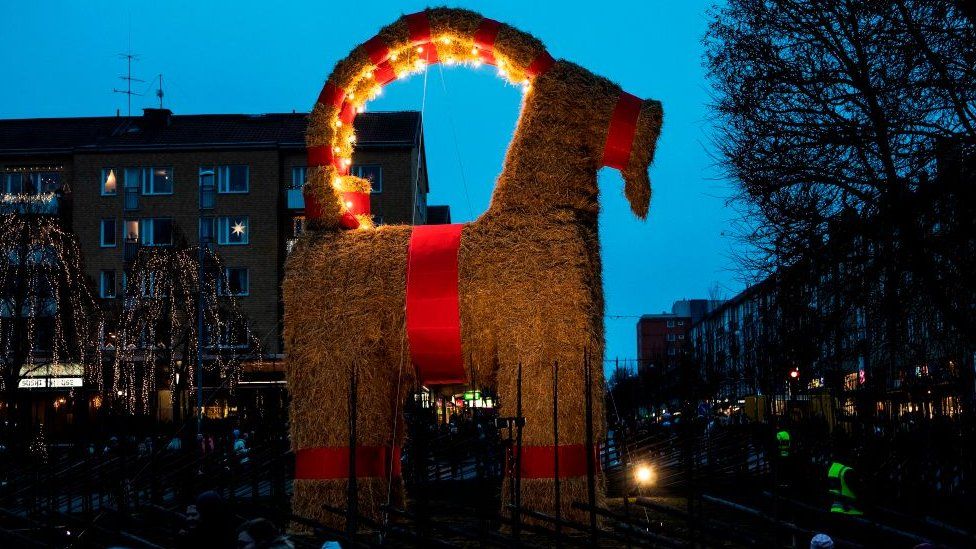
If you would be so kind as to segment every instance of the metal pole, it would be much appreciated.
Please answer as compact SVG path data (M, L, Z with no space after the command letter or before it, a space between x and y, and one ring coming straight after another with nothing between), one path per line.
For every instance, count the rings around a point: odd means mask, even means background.
M591 363L588 349L584 348L584 360L585 420L585 442L587 473L587 488L590 513L591 543L596 546L598 537L596 511L596 490L594 444L592 398L592 380Z
M349 476L347 486L347 536L351 541L357 530L356 522L358 514L358 485L356 475L356 445L357 395L358 383L356 365L351 363L350 372L350 384L348 406L349 459Z
M559 469L559 434L558 425L559 421L558 408L558 391L559 365L558 361L554 361L553 380L553 435L554 457L554 481L555 515L557 522L555 523L556 535L556 546L560 545L561 523L558 521L561 517L561 491Z
M521 520L521 481L522 441L524 421L522 415L522 364L520 360L518 364L516 400L516 453L514 497L513 522L513 534L517 544L520 540Z
M197 431L198 439L202 432L203 398L203 347L205 343L203 332L204 321L203 317L204 301L204 270L203 266L205 254L203 242L201 238L198 242L198 278L197 343L197 359L196 370L197 386L196 390L197 412Z

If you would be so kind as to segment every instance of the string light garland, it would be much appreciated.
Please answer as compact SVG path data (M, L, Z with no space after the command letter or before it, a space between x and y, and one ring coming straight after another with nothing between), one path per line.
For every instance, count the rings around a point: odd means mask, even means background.
M205 371L218 373L234 389L239 379L242 360L254 356L261 362L260 341L250 330L234 295L228 291L230 285L220 256L210 249L179 245L172 247L145 247L140 249L129 272L123 300L123 310L118 334L113 334L116 347L111 390L109 396L116 395L122 400L124 409L132 413L148 412L151 394L161 388L155 370L161 364L169 373L166 385L173 399L181 388L176 379L184 380L187 390L194 390L199 365L195 357L203 355ZM197 314L202 315L206 333L198 332ZM200 258L202 252L205 267L201 279ZM230 341L225 346L218 340L225 334ZM238 224L242 235L246 228L243 224Z
M460 32L454 19L461 10L432 9L405 16L356 48L350 56L338 65L321 91L311 115L308 133L308 182L305 187L306 217L315 226L340 226L346 229L367 229L375 227L369 209L370 181L349 174L356 140L353 122L356 114L366 111L366 104L380 95L385 84L425 71L430 64L440 63L478 68L484 64L493 65L502 79L530 94L532 80L555 62L539 41L525 39L525 35L499 22L473 14L471 18L477 25Z

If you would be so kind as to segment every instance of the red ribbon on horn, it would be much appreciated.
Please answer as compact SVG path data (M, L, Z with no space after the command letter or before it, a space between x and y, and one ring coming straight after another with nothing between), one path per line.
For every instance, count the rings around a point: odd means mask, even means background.
M640 98L625 92L621 92L611 117L604 152L603 165L624 170L629 162L642 102Z

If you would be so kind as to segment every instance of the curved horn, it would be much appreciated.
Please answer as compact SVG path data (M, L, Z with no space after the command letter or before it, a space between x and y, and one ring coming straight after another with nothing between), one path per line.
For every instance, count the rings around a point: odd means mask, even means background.
M311 114L306 139L309 168L304 192L306 216L312 227L334 227L353 228L372 225L368 208L369 182L349 174L355 138L352 123L367 101L376 97L386 83L425 69L428 64L439 62L497 65L500 75L514 83L530 86L533 78L549 69L554 61L540 41L529 34L464 9L436 8L402 17L356 48L336 66L319 95Z

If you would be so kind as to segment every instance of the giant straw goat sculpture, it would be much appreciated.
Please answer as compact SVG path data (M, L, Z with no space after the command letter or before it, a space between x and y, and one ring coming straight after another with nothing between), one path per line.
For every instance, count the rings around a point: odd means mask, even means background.
M345 505L350 472L349 385L353 370L358 380L354 469L361 513L379 517L382 504L400 499L399 452L404 440L403 400L416 385L476 380L497 390L503 416L515 416L517 368L522 367L524 428L521 482L522 505L548 513L554 512L554 455L559 453L563 516L573 516L572 502L584 500L587 495L583 356L586 349L593 366L592 403L596 440L603 435L602 383L604 306L598 227L597 171L606 164L620 169L625 181L625 194L638 218L646 217L650 199L649 167L662 123L661 103L624 94L618 86L568 61L552 59L537 38L466 10L440 8L402 17L337 64L313 110L308 131L309 171L305 192L309 229L289 256L283 289L292 444L296 454L293 512L333 523L337 520L321 504ZM434 62L496 65L503 76L527 88L521 114L488 210L474 222L459 226L372 226L368 213L368 183L348 174L354 139L351 122L365 101L378 93L379 86ZM558 398L559 450L553 450L552 368L560 363Z

